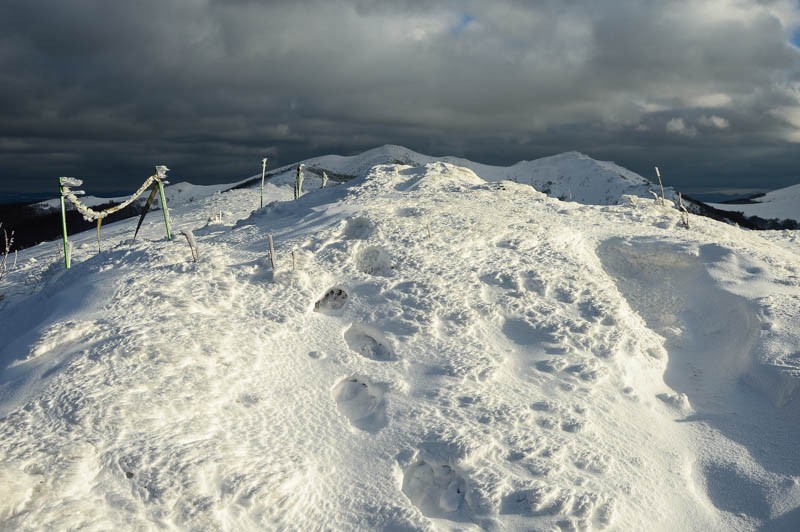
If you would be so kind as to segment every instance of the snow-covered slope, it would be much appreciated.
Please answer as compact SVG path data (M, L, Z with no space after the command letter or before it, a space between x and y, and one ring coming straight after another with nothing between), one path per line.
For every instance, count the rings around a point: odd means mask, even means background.
M399 164L417 166L438 162L445 162L472 170L488 181L498 181L509 180L530 185L550 196L585 204L616 205L625 194L649 198L656 186L645 178L612 162L598 161L576 151L568 152L531 161L522 161L507 167L487 165L452 156L436 157L420 154L402 146L385 145L353 156L326 155L301 161L311 174L320 176L323 171L348 179L366 176L374 166L384 164ZM237 183L205 186L182 182L166 187L168 203L176 202L180 204L200 199L209 195L260 179L260 173ZM296 163L270 171L268 180L284 184L295 180ZM126 197L105 198L92 196L82 197L83 204L94 206L110 202L122 202ZM59 207L59 198L54 198L34 205L42 209L54 209ZM665 194L671 199L675 197L675 191L668 187Z
M306 166L362 178L377 164L399 164L419 166L435 162L445 162L472 170L489 182L508 180L528 184L550 196L586 204L609 205L617 204L623 195L632 195L651 198L649 191L656 188L651 182L635 173L611 162L598 161L578 152L573 151L531 161L522 161L508 167L486 165L455 157L434 157L420 154L401 146L385 145L354 156L347 157L330 155L305 160ZM291 167L283 167L286 172L289 177ZM669 197L674 197L673 189L668 189Z
M278 179L267 188L272 203L258 211L258 190L233 190L173 209L175 227L194 230L201 258L193 264L184 238L166 241L162 221L153 215L133 245L133 220L108 225L102 254L96 252L93 233L77 235L73 269L64 272L55 241L20 252L17 266L0 286L0 433L0 522L5 529L396 530L543 530L558 529L665 530L792 530L800 527L800 391L800 259L797 231L754 233L692 215L689 230L679 227L678 212L632 196L611 207L558 201L520 183L488 181L468 168L433 161L422 165L377 165L359 179L324 190L310 177L306 195L296 201ZM275 236L277 272L269 266L267 234ZM220 212L223 220L209 223L209 213Z
M769 192L753 200L754 203L744 204L710 204L715 208L726 211L739 212L749 217L755 216L768 220L792 220L800 222L800 184Z
M174 203L177 205L194 202L212 195L221 191L228 190L237 185L237 183L212 185L197 185L184 181L175 184L171 184L165 187L165 193L168 206ZM128 199L128 196L120 197L106 198L89 195L80 197L82 203L90 207L94 207L112 202L115 203L120 203ZM43 210L47 210L60 208L60 198L55 198L34 204L33 207ZM139 201L143 203L146 201L148 194L144 194L140 197ZM159 208L157 201L153 206L154 210ZM70 209L74 208L71 204L67 203L67 207Z

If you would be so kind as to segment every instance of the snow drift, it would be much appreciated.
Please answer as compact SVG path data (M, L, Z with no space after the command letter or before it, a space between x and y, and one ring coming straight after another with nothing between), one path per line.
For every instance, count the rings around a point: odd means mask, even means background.
M55 242L21 252L18 267L0 287L0 470L0 523L15 530L86 528L470 530L618 529L623 530L795 529L800 525L800 409L797 386L800 369L800 252L795 231L756 233L695 216L685 231L676 210L630 194L609 205L559 201L522 182L539 185L532 163L517 179L497 181L489 169L440 161L402 160L398 163L348 169L344 158L328 160L363 177L324 190L309 176L306 196L290 202L289 172L267 187L273 202L258 210L258 190L238 189L172 208L174 224L194 231L202 259L193 263L185 242L165 240L158 219L145 223L142 240L131 244L132 222L111 223L105 230L112 248L97 255L92 233L77 237L72 270L63 271ZM267 233L275 237L277 272L268 265ZM580 180L581 156L567 155Z

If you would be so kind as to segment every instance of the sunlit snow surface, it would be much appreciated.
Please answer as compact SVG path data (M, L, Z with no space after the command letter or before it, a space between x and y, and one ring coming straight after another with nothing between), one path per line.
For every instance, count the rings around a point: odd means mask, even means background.
M760 197L755 199L753 203L745 204L712 204L713 207L723 210L729 211L740 212L747 216L757 216L764 219L793 220L800 222L800 185L792 186L769 192Z
M792 530L800 527L800 391L800 249L796 232L751 232L692 215L688 231L675 210L635 196L611 207L563 202L512 181L488 182L471 170L438 161L421 166L388 165L362 169L364 177L322 191L313 176L306 179L306 195L291 202L290 171L267 188L270 205L258 210L259 190L237 190L171 207L174 230L191 229L198 241L200 260L194 264L185 239L166 240L160 213L150 214L135 245L131 241L135 220L106 226L100 254L93 231L76 236L72 270L64 271L57 241L20 252L17 267L0 285L0 529L10 530L123 529L249 530L584 529L639 530ZM274 234L278 272L269 267L267 233Z

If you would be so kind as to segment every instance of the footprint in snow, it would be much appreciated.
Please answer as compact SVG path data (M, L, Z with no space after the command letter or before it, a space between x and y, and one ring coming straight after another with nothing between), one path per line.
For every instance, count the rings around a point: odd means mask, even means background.
M429 517L448 517L466 504L465 497L467 483L458 471L448 464L444 464L433 461L420 460L405 469L403 478L402 491L423 514Z
M375 233L376 229L375 223L365 217L358 217L347 220L347 221L343 231L343 236L348 239L365 240Z
M353 426L363 431L375 434L388 425L388 420L386 412L385 385L373 383L369 379L358 376L352 376L342 380L333 387L332 395L341 414L345 416Z
M594 492L588 491L577 492L570 489L561 488L538 481L533 481L528 487L514 491L506 496L502 504L504 513L527 515L556 520L552 525L559 529L565 530L584 529L603 529L608 527L613 521L615 507L615 501Z
M360 250L356 255L355 260L357 269L362 272L371 275L387 277L393 275L393 270L391 257L387 251L383 248L375 246L369 246Z
M338 314L344 307L347 303L349 298L348 294L343 288L335 287L328 290L323 297L316 302L314 306L314 311L325 314Z
M377 361L390 361L396 358L394 353L388 341L380 334L376 331L361 325L353 325L344 333L344 338L350 349L362 356Z

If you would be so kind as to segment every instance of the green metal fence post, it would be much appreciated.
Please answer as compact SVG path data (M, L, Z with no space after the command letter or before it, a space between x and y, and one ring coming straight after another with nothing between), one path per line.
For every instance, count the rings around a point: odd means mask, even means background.
M172 240L168 208L164 191L162 180L166 177L166 173L169 169L165 166L156 166L156 180L158 185L161 207L163 212L168 240Z
M63 246L64 250L65 264L66 269L70 269L70 256L68 250L68 240L66 220L66 215L64 195L63 185L61 176L59 178L59 191L62 220Z

